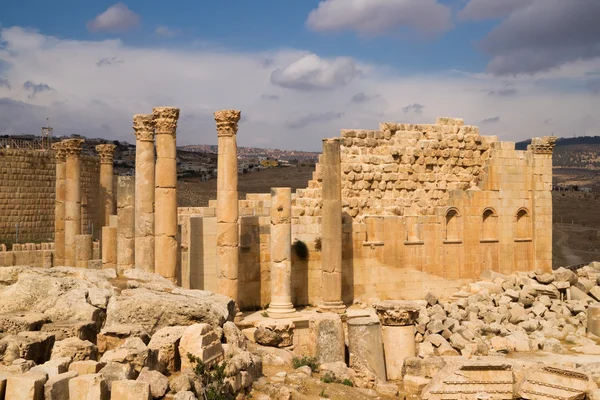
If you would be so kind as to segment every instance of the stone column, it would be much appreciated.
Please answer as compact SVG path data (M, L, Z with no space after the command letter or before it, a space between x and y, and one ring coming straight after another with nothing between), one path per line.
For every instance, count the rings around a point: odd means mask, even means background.
M57 142L52 145L53 150L55 151L56 169L55 196L55 244L54 261L53 266L59 266L64 265L65 253L65 216L66 176L65 168L66 152L63 146L63 142Z
M75 240L76 262L76 267L81 268L88 268L88 261L92 259L92 234L79 234L81 235L76 235Z
M217 206L216 210L217 226L217 264L219 293L231 297L237 304L239 299L238 288L238 268L239 260L238 247L239 243L238 222L238 193L237 189L238 181L237 147L236 138L241 112L236 110L223 110L214 113L218 135L218 161L217 184Z
M75 250L75 236L81 234L81 154L83 139L67 139L62 142L66 153L65 173L66 179L65 185L66 189L65 202L65 260L64 265L67 266L75 267L76 263Z
M102 269L106 269L111 268L116 270L117 266L117 226L103 226L102 229L102 238L101 249L102 265Z
M103 144L95 146L100 158L100 194L102 207L101 210L101 220L105 226L109 226L109 216L114 214L114 200L113 177L113 173L114 151L116 146L113 144Z
M117 216L118 220L117 227L117 271L120 276L124 270L133 268L135 264L134 252L135 250L135 209L134 205L135 185L135 177L129 176L119 176L117 183Z
M587 315L588 319L587 320L587 332L591 333L597 336L600 336L600 304L590 304L588 308Z
M402 379L402 371L405 359L416 356L415 335L415 322L418 317L420 307L416 302L401 300L386 300L373 305L381 323L382 337L385 359L387 380L397 380Z
M271 260L270 264L271 270L271 300L267 311L270 317L274 317L288 315L295 312L291 299L291 188L271 188L270 227L270 253Z
M155 272L172 281L177 281L176 276L178 245L176 237L177 233L177 196L176 192L177 184L176 135L177 122L179 117L179 109L170 107L153 108L153 117L156 133L156 151L155 200Z
M318 308L324 312L345 313L345 307L342 301L342 217L341 190L341 154L339 137L332 139L323 139L322 172L322 256L321 303Z
M136 138L135 200L135 266L147 272L154 272L155 251L154 224L155 216L154 211L155 189L155 159L154 136L154 122L151 114L138 114L133 117L134 127Z

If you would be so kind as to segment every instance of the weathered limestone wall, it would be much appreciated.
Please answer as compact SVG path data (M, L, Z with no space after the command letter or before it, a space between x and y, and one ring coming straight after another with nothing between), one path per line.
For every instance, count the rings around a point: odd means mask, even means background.
M36 241L52 241L54 236L55 200L55 184L56 170L54 152L13 149L0 149L0 242L14 242L17 222L19 223L19 242ZM96 239L101 225L97 211L99 179L99 158L85 155L82 158L82 174L81 178L82 198L82 233L88 233L93 222Z
M48 268L52 266L52 261L54 250L54 243L25 243L23 244L13 244L9 250L4 244L0 244L0 267L15 266L30 266Z

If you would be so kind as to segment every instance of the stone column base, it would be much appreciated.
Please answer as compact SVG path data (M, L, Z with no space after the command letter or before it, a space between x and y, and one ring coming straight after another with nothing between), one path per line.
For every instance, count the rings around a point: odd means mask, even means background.
M296 315L296 310L291 302L289 303L273 303L269 304L269 308L266 310L269 315L269 317L274 318L290 318Z
M326 302L325 301L318 305L317 312L321 312L323 313L328 312L340 314L345 314L346 312L346 308L343 302L342 301Z

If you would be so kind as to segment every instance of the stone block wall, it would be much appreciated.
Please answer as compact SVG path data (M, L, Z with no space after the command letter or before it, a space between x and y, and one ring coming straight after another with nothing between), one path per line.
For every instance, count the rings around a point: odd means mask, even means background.
M16 149L0 149L0 243L5 242L11 243L15 241L16 223L19 223L19 242L36 241L52 241L54 236L55 166L54 152ZM90 156L82 156L82 233L89 233L93 223L97 239L100 226L98 209L99 171L99 158Z
M534 138L527 151L516 151L512 142L498 142L496 137L481 136L477 127L465 126L460 119L440 118L434 125L382 124L379 131L343 130L341 135L342 147L343 257L342 280L344 302L349 303L357 299L420 299L429 292L445 298L488 269L508 274L518 271L551 270L552 215L551 192L553 138ZM319 304L321 292L321 168L318 163L307 188L298 190L292 197L292 239L296 244L292 251L292 299L295 305ZM240 307L245 310L270 303L269 194L251 194L239 201L240 249ZM216 249L198 241L205 234L212 234L210 223L216 204L213 200L209 207L197 212L196 228L191 228L190 237L196 237L195 254L205 261L191 261L187 273L196 276L189 284L198 289L213 287L208 276L216 276L216 264L210 261ZM198 277L197 268L202 268L203 282Z

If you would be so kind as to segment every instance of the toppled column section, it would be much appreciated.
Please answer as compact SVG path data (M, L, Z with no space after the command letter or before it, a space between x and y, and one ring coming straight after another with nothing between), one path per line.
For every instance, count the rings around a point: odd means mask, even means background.
M96 146L96 150L100 158L100 195L102 203L101 214L103 223L106 227L109 225L109 217L114 214L114 194L113 171L114 153L116 146L113 144L102 144Z
M415 356L415 340L414 342L415 331L414 324L418 317L420 307L416 302L399 300L387 300L375 304L374 307L381 323L383 347L384 348L387 379L394 380L402 379L402 369L405 357L406 358Z
M134 252L135 248L135 210L134 205L135 183L135 178L131 176L119 176L117 184L117 216L118 220L117 233L117 271L120 276L124 270L133 268L135 264Z
M151 114L139 114L133 116L133 127L136 137L135 214L135 266L148 272L154 273L155 249L155 241L154 237L155 221L154 207L155 195L155 159L154 136L154 122Z
M366 368L380 380L386 382L386 374L383 343L382 342L382 335L380 323L378 319L374 317L350 318L347 323L348 327L348 344L350 356L350 367L359 371Z
M342 301L342 214L341 191L341 151L339 138L323 139L322 172L323 179L322 198L322 260L321 303L318 308L322 311L327 312L345 313L345 306Z
M268 310L269 316L274 317L290 314L296 312L291 301L291 188L271 188L270 228L271 270L271 299Z
M65 163L66 159L66 151L63 146L63 142L53 143L52 148L55 152L56 170L55 195L55 235L54 239L55 243L54 264L56 266L64 265L65 251L65 211L66 189L66 167Z
M157 157L156 161L155 202L156 215L155 224L155 272L172 281L176 281L177 254L178 246L176 237L177 233L177 196L176 192L177 184L176 131L180 110L172 107L153 108L153 117L156 133L156 149Z
M600 304L590 304L587 311L587 332L591 333L597 336L600 336Z
M319 363L344 362L345 358L345 347L344 332L341 318L338 314L330 313L312 315L309 320L309 352L310 356L317 358Z
M65 216L65 260L64 265L74 267L76 263L75 256L75 236L81 234L81 147L84 141L83 139L67 139L62 142L66 155L65 171L66 175Z
M236 135L238 128L238 123L241 117L241 112L237 110L223 110L214 113L218 135L218 161L217 184L217 207L216 211L217 225L217 262L219 293L230 297L237 303L239 298L238 293L238 271L239 259L238 248L239 244L238 221L238 175Z
M111 268L116 270L117 266L117 226L106 226L102 228L102 241L101 245L102 261L102 268L105 269Z

